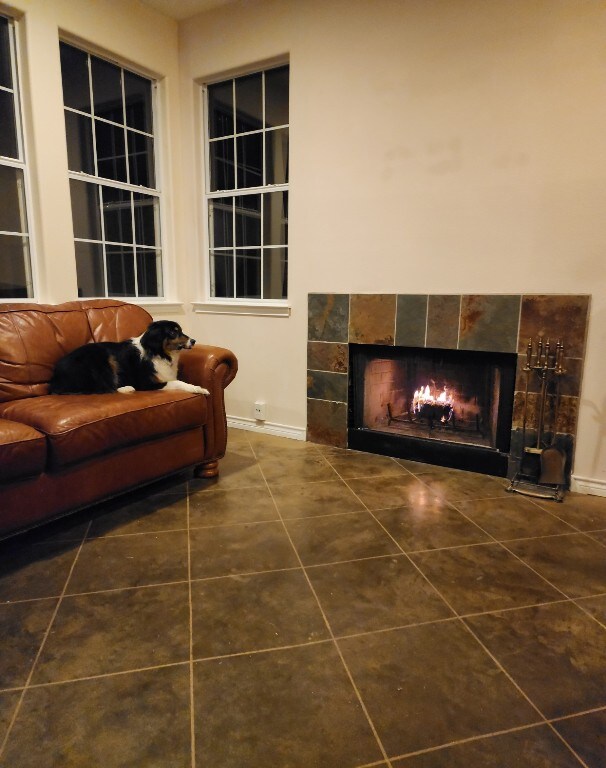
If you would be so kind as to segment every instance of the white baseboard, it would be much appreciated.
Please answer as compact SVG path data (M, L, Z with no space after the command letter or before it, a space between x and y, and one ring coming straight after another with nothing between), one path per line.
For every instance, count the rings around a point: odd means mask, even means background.
M572 475L571 480L571 490L578 493L602 496L606 496L606 481L593 478L588 478Z
M306 430L303 428L298 428L266 421L262 422L254 419L239 417L228 416L227 417L227 423L229 427L251 431L259 433L289 438L292 439L306 441Z

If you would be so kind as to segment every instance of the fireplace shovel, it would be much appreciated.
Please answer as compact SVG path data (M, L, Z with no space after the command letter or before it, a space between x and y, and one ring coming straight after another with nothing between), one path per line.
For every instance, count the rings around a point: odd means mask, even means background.
M540 455L540 467L539 484L564 486L566 481L564 472L566 460L566 456L563 450L553 445L543 449Z

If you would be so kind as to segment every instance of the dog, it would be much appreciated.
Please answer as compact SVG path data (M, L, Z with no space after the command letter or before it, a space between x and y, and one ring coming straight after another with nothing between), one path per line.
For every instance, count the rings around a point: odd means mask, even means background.
M180 325L172 321L156 321L151 323L141 336L120 342L99 342L89 343L77 348L60 359L57 363L49 383L49 394L99 394L121 392L146 391L163 389L176 390L208 395L210 391L177 379L179 356L182 350L193 348L195 340L185 335Z

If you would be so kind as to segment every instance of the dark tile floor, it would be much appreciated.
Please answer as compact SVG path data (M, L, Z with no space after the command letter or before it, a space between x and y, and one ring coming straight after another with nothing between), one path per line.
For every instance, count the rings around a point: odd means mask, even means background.
M350 768L373 765L397 768L573 768L606 766L606 498L568 494L562 504L507 494L504 480L232 430L219 481L200 481L184 475L0 544L0 765L4 768L181 768Z

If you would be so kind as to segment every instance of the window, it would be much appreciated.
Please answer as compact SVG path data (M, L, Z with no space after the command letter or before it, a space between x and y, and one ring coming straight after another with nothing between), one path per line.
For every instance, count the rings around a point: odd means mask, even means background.
M288 226L289 67L283 66L210 84L206 89L207 139L207 191L210 291L211 298L236 299L285 300L287 295Z
M16 42L13 22L0 15L0 298L31 298L33 294L33 285L30 254L30 241L26 205L26 172L19 98L16 59Z
M163 295L160 225L160 196L156 175L153 104L154 82L122 67L65 43L61 43L61 62L70 185L79 297L157 297Z

